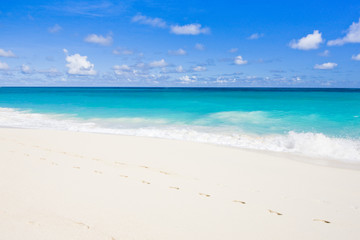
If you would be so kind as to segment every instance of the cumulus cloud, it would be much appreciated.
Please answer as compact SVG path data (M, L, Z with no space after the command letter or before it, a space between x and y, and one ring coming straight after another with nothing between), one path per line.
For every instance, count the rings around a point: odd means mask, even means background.
M198 79L197 78L196 76L190 76L187 75L179 77L180 82L184 84L188 84L192 82L194 82Z
M238 51L238 48L232 48L228 51L231 53L234 53Z
M167 26L166 22L163 19L159 18L153 18L149 17L139 14L137 14L132 18L132 22L136 22L140 24L149 25L153 27L164 28L168 27Z
M314 67L314 69L317 69L326 70L335 68L338 64L330 62L326 62L328 63L318 64L317 63Z
M193 68L193 70L198 72L205 71L206 71L206 67L202 66L197 66Z
M264 34L256 33L253 34L248 37L249 40L255 40L260 38L264 36Z
M199 43L195 44L195 49L200 50L201 51L205 49L205 46L202 44Z
M292 40L289 44L290 47L294 49L305 50L307 50L318 49L320 44L323 42L322 35L318 30L313 30L315 31L311 34L308 34L308 35L298 40Z
M0 49L0 57L16 57L16 55L10 50L7 51L3 49Z
M352 56L352 60L359 61L360 61L360 52L358 55L354 55Z
M84 41L91 43L99 44L100 45L107 46L112 44L113 40L112 36L110 34L105 37L101 35L91 34L84 39Z
M189 24L181 26L179 25L172 25L170 28L170 32L174 34L181 35L193 35L206 34L210 33L210 28L204 27L204 28L200 25L202 24Z
M87 60L87 56L82 56L78 54L70 55L68 55L68 51L65 49L62 51L64 51L66 55L66 59L65 59L67 63L66 66L68 69L68 74L77 75L94 75L97 73L94 69L94 64Z
M31 69L30 66L26 65L27 64L22 64L21 68L21 72L24 74L28 74L31 73Z
M56 33L62 30L62 27L60 25L56 24L52 27L49 27L48 30L50 33Z
M171 55L186 55L186 51L181 48L177 50L170 50L167 52Z
M165 67L169 64L163 59L162 59L158 61L154 61L149 64L150 67L155 67L153 68L158 67Z
M234 63L237 65L240 65L247 64L248 61L243 59L243 57L239 55L240 56L238 56L234 59Z
M342 38L339 38L334 40L328 41L327 45L329 46L342 45L343 45L347 43L360 43L360 19L359 17L359 22L353 22L352 24L347 31L347 35Z
M4 62L0 62L0 70L8 70L9 68L8 64Z

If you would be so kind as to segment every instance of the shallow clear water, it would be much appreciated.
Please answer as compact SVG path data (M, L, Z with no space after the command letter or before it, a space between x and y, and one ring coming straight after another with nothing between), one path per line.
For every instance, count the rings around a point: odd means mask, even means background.
M11 127L48 128L72 130L161 137L214 143L246 148L303 154L310 156L336 159L341 161L360 162L360 90L352 89L273 89L245 88L238 89L230 88L0 88L0 126Z

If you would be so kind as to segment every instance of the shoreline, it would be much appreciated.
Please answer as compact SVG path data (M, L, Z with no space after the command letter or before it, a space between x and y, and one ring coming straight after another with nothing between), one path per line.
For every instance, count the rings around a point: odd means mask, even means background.
M236 149L247 152L260 153L267 155L271 155L277 157L288 158L293 161L297 161L308 164L327 167L335 168L348 169L353 170L360 171L360 162L358 163L345 162L344 160L334 159L336 158L317 157L309 156L303 153L299 153L276 151L267 150L241 147L218 143L206 142L198 141L194 140L184 139L169 138L157 136L135 135L119 133L103 132L94 132L77 130L59 129L42 128L10 127L4 127L0 126L0 129L12 129L33 130L48 131L63 132L86 133L92 134L107 135L127 137L144 138L166 140L173 141L186 142L198 144L202 144L227 148Z
M193 125L180 125L168 123L157 125L158 121L166 121L160 117L156 119L136 118L82 118L64 114L33 112L29 110L24 110L13 108L0 108L0 115L4 115L0 120L0 125L4 127L11 127L29 129L43 129L63 131L85 132L94 133L149 137L174 140L197 142L257 151L263 151L272 153L289 154L298 159L306 158L311 159L318 164L346 168L353 168L360 169L360 154L359 149L360 139L343 137L343 138L330 135L320 132L302 132L290 131L281 133L255 134L257 133L238 131L230 127L218 128L209 126ZM252 112L247 113L251 117Z
M360 233L358 226L360 219L360 193L360 172L356 170L314 165L291 159L287 156L209 144L156 138L35 129L18 129L0 128L0 165L0 237L6 239L60 239L244 239L357 239Z

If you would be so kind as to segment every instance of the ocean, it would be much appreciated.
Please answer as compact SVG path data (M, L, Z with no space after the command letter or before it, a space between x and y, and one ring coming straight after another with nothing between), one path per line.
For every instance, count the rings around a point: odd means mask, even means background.
M91 132L154 137L202 142L242 148L292 153L298 155L349 163L360 163L360 89L329 89L241 88L154 88L50 87L0 87L0 127L36 128Z

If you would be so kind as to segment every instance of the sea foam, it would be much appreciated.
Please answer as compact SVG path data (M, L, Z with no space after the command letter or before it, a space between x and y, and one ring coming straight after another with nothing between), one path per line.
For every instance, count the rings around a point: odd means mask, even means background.
M329 159L351 163L360 163L360 140L343 138L329 137L322 133L302 132L302 133L291 131L284 134L276 134L258 135L241 131L218 127L209 127L170 123L164 119L127 118L105 119L91 119L85 120L69 115L59 115L34 113L8 108L0 108L0 127L32 128L50 129L113 134L154 137L172 139L192 141L216 144L242 148L262 150L277 152L285 152L299 154L312 157ZM249 116L255 118L264 117L258 111ZM227 117L222 113L211 117L220 118Z

